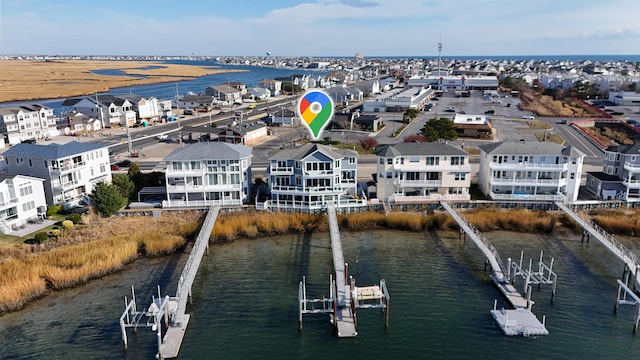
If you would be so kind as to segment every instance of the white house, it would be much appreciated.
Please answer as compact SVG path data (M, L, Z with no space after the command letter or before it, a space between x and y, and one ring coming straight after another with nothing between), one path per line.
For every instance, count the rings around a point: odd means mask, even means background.
M244 145L219 142L203 142L176 149L164 158L166 165L166 186L167 200L163 202L163 207L207 207L212 205L231 206L239 206L250 199L252 148Z
M31 105L24 105L5 107L0 108L0 134L6 136L9 144L17 144L24 140L47 138L59 135L53 109L39 104L33 104Z
M133 105L129 100L108 94L66 99L61 105L69 111L74 111L82 113L88 116L100 119L104 129L115 125L133 126L136 121L136 113L133 109Z
M46 215L46 201L44 192L43 179L20 175L0 175L0 233L8 234L16 230L30 220L40 219Z
M581 180L583 160L586 155L573 147L546 142L501 142L497 143L479 145L481 152L480 156L479 185L481 191L493 200L520 200L573 201L577 200Z
M52 143L47 145L29 144L18 144L12 147L4 153L8 175L21 175L40 178L44 179L44 188L47 205L61 204L66 208L72 207L85 200L87 195L93 191L95 185L100 182L111 182L111 174L110 163L107 144L81 143L75 141L65 144Z
M337 208L352 207L358 207L366 204L366 199L358 198L357 183L357 152L349 150L334 149L323 145L310 143L305 145L285 147L269 155L269 165L267 169L271 194L271 199L265 204L259 204L263 208L270 208L291 211L303 211L308 212L319 211L331 204Z
M469 201L471 197L469 191L471 176L471 170L468 153L452 145L441 143L399 143L390 145L384 145L376 147L377 163L377 184L376 189L378 199L385 202L400 203L438 201L444 200Z

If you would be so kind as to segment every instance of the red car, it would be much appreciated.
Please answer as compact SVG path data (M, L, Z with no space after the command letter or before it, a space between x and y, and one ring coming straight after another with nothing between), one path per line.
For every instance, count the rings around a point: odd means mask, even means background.
M114 171L115 171L119 170L119 166L115 164L112 164L111 166L111 170Z

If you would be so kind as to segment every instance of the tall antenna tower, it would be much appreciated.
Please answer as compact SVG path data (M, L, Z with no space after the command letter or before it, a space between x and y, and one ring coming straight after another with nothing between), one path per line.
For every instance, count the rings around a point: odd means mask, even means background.
M441 73L441 59L442 43L441 36L440 39L437 45L438 45L438 74L440 77Z

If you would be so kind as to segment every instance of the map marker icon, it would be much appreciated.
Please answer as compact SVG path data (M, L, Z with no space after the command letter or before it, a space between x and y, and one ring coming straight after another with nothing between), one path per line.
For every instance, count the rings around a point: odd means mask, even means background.
M302 96L299 102L298 107L299 114L304 123L310 131L312 135L311 137L314 141L318 139L322 131L329 123L333 114L333 104L330 97L325 92L314 90L313 91L309 91Z

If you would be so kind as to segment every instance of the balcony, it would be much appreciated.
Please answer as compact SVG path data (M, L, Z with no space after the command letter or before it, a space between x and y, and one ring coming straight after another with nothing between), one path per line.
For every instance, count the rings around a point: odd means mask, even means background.
M544 170L547 171L559 171L568 170L569 164L558 164L536 163L525 162L513 163L503 163L491 162L489 165L490 169L495 170L503 170L526 171Z
M388 197L388 202L398 204L424 203L442 201L470 201L470 194L445 194L433 193L425 196L419 195L415 195L393 194Z
M177 176L186 176L201 175L205 174L205 168L193 169L174 169L170 166L168 166L166 170L166 174L168 175Z
M332 170L306 170L303 172L305 177L309 178L322 177L332 177L337 176L341 174L341 169L336 169Z
M445 171L466 172L471 172L471 168L467 160L464 165L459 165L444 164L434 165L429 165L422 163L416 163L394 164L392 169L402 172L441 172Z
M628 188L633 189L640 189L640 179L630 179L624 178L623 180L623 184Z
M530 178L496 178L494 177L490 179L490 184L509 185L530 185L534 186L538 185L551 186L561 186L567 184L567 178L558 179Z
M442 185L442 180L407 180L395 179L394 181L394 185L401 187L441 187Z
M307 195L314 194L312 195L335 194L342 194L343 190L342 186L339 185L326 187L314 187L292 186L284 186L274 185L270 188L272 193L288 194L295 195Z
M53 172L58 172L60 173L69 171L80 168L86 166L86 162L82 161L84 162L72 163L68 163L62 166L53 166L49 169Z
M263 208L267 208L284 210L303 211L318 211L324 209L330 205L338 208L366 206L367 202L365 198L358 199L353 197L341 196L337 202L328 200L322 201L311 201L307 202L303 201L282 201L284 200L278 201L270 200L266 203L262 205Z
M294 167L269 167L267 174L272 175L293 175L294 173Z
M66 190L74 188L78 186L79 185L79 181L78 180L74 180L72 181L60 183L63 190Z
M166 187L168 193L183 192L206 192L225 191L242 190L242 184L228 184L206 185L199 185L180 183L176 183L174 184L167 184Z
M194 200L190 201L180 200L162 200L162 207L165 208L190 207L200 208L206 208L212 206L242 206L242 200L229 198L226 198L218 200Z
M640 164L636 163L629 162L625 162L624 165L624 170L625 170L631 173L640 173Z
M503 200L526 201L566 201L566 196L562 194L507 194L490 192L489 196L493 200Z

